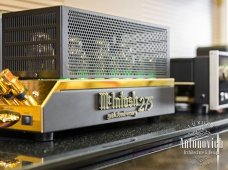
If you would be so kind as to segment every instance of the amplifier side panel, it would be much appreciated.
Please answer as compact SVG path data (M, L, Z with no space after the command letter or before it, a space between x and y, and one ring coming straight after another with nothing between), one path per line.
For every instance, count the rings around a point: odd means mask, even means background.
M46 8L15 12L7 13L3 14L2 20L3 32L2 42L3 48L3 69L8 68L17 76L21 78L59 78L60 76L60 13L60 7L50 7Z

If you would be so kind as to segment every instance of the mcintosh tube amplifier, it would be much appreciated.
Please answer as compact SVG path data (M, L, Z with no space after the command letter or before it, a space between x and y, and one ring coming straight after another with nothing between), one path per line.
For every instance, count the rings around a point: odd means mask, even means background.
M171 59L171 77L174 77L176 81L175 83L176 85L175 89L176 97L176 103L188 103L192 109L196 109L195 111L203 112L207 112L210 110L215 110L217 111L223 109L228 108L228 67L227 69L228 63L228 52L221 51L215 50L211 50L210 53L208 49L203 48L203 50L208 50L209 55L198 56L194 58L190 58L184 59L185 58L177 59ZM200 53L204 53L204 51Z
M61 6L17 12L3 14L3 70L0 76L1 97L0 112L0 126L4 129L32 132L48 140L53 138L53 132L70 129L148 117L174 113L174 79L169 78L169 34L167 28L136 21L88 11Z

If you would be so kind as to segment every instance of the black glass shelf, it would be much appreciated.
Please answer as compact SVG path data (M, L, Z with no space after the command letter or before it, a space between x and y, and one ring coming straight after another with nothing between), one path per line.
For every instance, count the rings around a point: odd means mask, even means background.
M66 168L67 165L71 166L77 164L77 167L83 167L89 164L95 164L111 160L129 155L133 158L132 153L139 154L144 154L171 147L180 143L180 138L186 138L190 136L194 130L204 127L208 128L212 133L216 133L225 129L228 127L228 113L214 113L204 114L182 113L177 113L168 115L161 116L160 119L156 118L151 119L143 119L104 125L100 126L90 127L66 131L55 133L54 141L48 142L37 142L33 140L32 135L33 134L0 130L0 158L3 159L7 155L16 158L21 156L35 158L42 160L34 164L22 167L25 169L33 168L42 169L49 168L57 166ZM206 127L205 124L211 124Z

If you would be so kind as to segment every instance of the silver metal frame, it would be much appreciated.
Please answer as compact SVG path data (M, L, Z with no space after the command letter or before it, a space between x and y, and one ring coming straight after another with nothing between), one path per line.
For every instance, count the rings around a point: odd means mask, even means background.
M223 52L216 50L212 50L214 51L210 51L209 56L209 83L210 81L209 88L209 92L210 96L209 101L210 110L217 110L221 109L228 108L228 104L225 104L219 105L219 80L219 57L220 55L228 57L228 52Z

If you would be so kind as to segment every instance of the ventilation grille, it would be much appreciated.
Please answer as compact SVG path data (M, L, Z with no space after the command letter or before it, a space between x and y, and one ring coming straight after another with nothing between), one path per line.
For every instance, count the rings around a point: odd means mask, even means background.
M41 78L59 78L63 77L70 78L161 78L169 76L168 70L169 66L167 34L168 34L166 29L136 22L122 19L115 18L110 16L92 13L70 8L66 10L61 10L62 7L49 7L51 8L38 9L7 14L3 14L3 68L8 68L12 70L14 74L23 78L34 78L34 76ZM64 43L67 38L68 44ZM65 22L60 22L62 18ZM65 45L60 46L61 42ZM60 25L66 22L68 24ZM65 31L68 33L66 36Z
M32 13L28 14L20 14L12 16L4 17L4 59L3 64L4 68L10 68L14 72L36 72L38 73L44 71L56 71L56 44L56 29L57 25L56 16L56 12L51 12L41 13L37 14Z
M71 78L114 78L150 78L154 77L158 78L167 77L168 59L167 30L147 25L127 21L104 16L95 15L93 14L69 10L68 15L68 71Z

